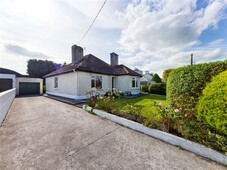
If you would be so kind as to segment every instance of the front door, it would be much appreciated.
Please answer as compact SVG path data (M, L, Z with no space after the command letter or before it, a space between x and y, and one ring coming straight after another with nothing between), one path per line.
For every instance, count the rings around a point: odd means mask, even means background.
M116 87L116 77L112 77L112 92L114 87L115 89Z

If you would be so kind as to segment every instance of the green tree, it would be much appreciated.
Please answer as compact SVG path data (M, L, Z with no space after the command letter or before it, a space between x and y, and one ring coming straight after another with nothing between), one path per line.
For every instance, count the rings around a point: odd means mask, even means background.
M155 73L152 79L154 81L157 83L162 83L162 81L158 74Z
M62 65L62 67L66 66L67 64L67 62L65 60Z
M51 72L56 70L61 67L61 64L57 64L51 61L45 60L43 60L31 59L27 61L27 74L30 76L28 77L41 78L47 74L49 74Z
M162 76L165 82L167 82L167 80L169 76L170 72L174 69L169 68L171 69L168 69L164 70L163 75Z

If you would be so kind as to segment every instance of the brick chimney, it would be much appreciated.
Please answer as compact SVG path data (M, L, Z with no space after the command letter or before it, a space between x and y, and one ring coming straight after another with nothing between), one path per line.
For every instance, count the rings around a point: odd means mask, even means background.
M72 49L72 63L76 63L77 62L83 58L83 48L79 46L75 45L73 45L71 49Z
M113 52L111 53L110 54L110 64L111 66L115 66L118 65L118 54L117 54Z

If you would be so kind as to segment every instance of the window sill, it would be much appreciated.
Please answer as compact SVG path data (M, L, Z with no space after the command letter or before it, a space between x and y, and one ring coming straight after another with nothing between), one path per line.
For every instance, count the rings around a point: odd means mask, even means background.
M59 88L57 87L55 88L53 89L56 90Z
M137 87L133 87L133 88L130 89L132 90L139 90L141 88Z

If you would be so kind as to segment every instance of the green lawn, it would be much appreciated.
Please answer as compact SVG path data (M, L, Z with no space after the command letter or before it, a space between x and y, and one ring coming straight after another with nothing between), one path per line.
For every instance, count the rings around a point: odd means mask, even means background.
M116 108L114 109L121 111L123 111L129 108L127 107L130 105L136 106L140 111L141 116L142 116L146 118L153 118L157 119L161 118L159 116L161 115L155 115L155 109L154 102L160 103L161 101L162 103L162 104L166 105L166 96L162 95L151 94L143 96L136 98L131 99L125 98L119 98L114 100L115 106Z

